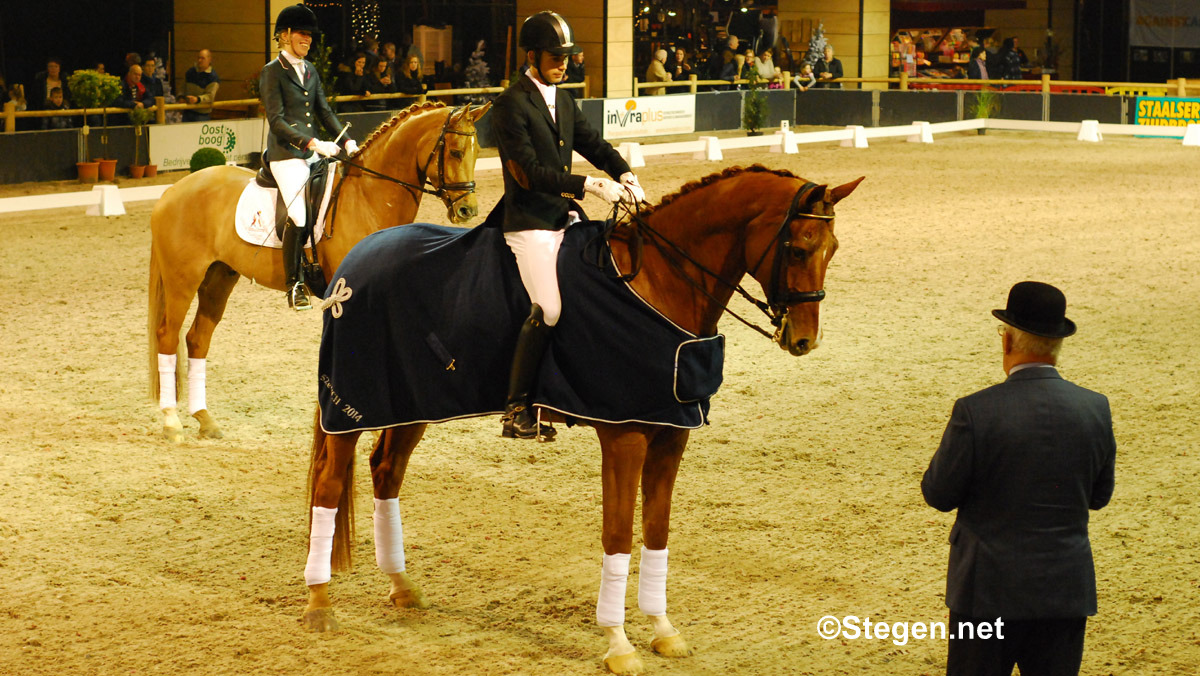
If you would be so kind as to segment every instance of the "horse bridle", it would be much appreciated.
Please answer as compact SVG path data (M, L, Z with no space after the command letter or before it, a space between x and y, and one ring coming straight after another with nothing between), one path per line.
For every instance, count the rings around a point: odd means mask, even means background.
M791 243L789 223L800 217L832 221L834 216L801 211L802 205L801 198L818 184L807 181L796 193L771 243L749 272L753 276L771 251L775 252L771 277L765 301L755 298L742 284L730 282L718 273L701 264L681 247L653 228L635 211L628 212L639 232L649 232L657 246L664 244L704 273L726 287L734 290L764 313L776 329L780 329L789 305L822 301L826 295L823 289L812 291L791 291L786 287L787 255L800 256L808 254L806 250ZM701 282L688 274L679 261L670 256L664 257L689 284L715 303L721 303ZM766 337L775 340L775 335L738 315L726 306L722 310ZM632 271L620 278L628 283L640 272L640 260L634 262ZM611 236L611 227L606 236Z
M408 189L415 199L419 192L437 197L445 203L450 192L463 191L459 196L448 202L448 209L452 210L457 203L475 191L476 183L472 181L446 183L444 171L444 156L446 134L453 134L465 136L475 136L475 131L468 132L450 128L451 121L462 108L454 108L447 116L436 142L424 164L419 171L420 184L414 184L391 176L349 160L341 160L344 166L355 168L370 175L396 183ZM434 183L427 172L436 155L437 161L438 181L439 185ZM427 185L434 186L431 190Z

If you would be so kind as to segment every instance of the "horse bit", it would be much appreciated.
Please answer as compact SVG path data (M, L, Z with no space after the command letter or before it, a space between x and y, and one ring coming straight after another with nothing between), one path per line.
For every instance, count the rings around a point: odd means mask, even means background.
M779 228L772 240L774 251L773 267L766 301L758 300L740 283L736 284L727 280L718 273L701 264L679 246L654 229L642 218L632 210L627 211L640 230L648 231L655 239L664 243L701 271L721 284L736 291L765 314L776 329L780 329L789 305L801 303L820 302L827 295L823 289L812 291L790 291L786 286L787 256L802 258L807 255L807 250L792 244L788 224L800 217L832 221L834 216L801 211L801 197L815 187L816 183L806 182L795 194ZM701 283L689 275L678 261L669 256L665 258L687 282L714 302L720 303ZM723 311L766 337L774 339L772 334L724 307ZM768 246L749 272L753 276L761 266L773 246ZM639 260L630 274L621 276L622 280L628 282L636 276L640 268Z

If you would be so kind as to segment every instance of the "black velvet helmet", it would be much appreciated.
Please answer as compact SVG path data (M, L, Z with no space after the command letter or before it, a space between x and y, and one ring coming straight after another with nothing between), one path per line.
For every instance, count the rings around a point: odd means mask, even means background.
M569 55L579 53L583 50L575 41L571 27L563 17L552 11L541 11L526 19L522 26L519 37L519 45L526 50L545 51L557 55Z
M315 14L309 8L302 4L297 4L285 8L278 14L273 35L278 35L287 30L298 30L311 32L315 38L320 33Z

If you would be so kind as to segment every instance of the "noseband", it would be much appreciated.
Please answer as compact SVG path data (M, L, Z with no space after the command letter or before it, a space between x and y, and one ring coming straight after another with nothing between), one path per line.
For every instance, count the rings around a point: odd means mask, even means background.
M792 291L786 287L787 255L799 258L808 255L806 250L791 243L789 224L799 217L832 221L834 216L801 211L801 198L818 184L807 181L796 193L783 220L770 245L766 248L750 272L753 276L773 249L775 257L766 301L757 299L739 283L733 283L700 263L681 247L650 226L641 216L632 210L628 212L638 231L648 233L655 245L665 245L705 274L724 286L733 290L760 309L777 329L781 327L789 305L801 303L820 302L826 295L823 289L812 291ZM685 281L715 303L721 304L701 282L689 275L680 262L671 256L663 256ZM739 316L726 306L723 311L773 341L776 335ZM630 273L620 278L627 283L640 272L640 257L637 258ZM615 213L619 205L614 205L614 218L603 236L610 237L615 226Z

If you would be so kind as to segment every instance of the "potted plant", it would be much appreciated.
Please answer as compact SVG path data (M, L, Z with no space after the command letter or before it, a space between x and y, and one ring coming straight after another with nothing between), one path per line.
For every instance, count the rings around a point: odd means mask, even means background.
M120 96L120 81L116 76L99 73L97 70L76 70L68 79L73 101L84 110L84 124L82 128L84 157L80 160L86 160L87 156L89 128L87 114L89 108L105 108ZM116 160L105 159L100 161L99 176L101 180L112 180L115 175ZM104 130L100 139L107 155L107 113L102 111ZM81 177L83 171L81 166Z
M1001 102L999 94L994 90L984 86L976 94L971 107L972 114L977 118L982 119L986 119L999 110ZM986 135L986 128L981 128L976 131L980 135Z
M145 126L154 113L149 109L136 107L131 109L129 114L130 120L134 127L135 135L135 151L133 163L130 167L130 173L132 178L143 178L147 166L139 164L141 139Z
M768 111L768 105L763 88L763 83L756 68L751 67L748 74L749 88L743 96L742 125L747 131L747 136L757 136L762 134L761 129L766 123Z

